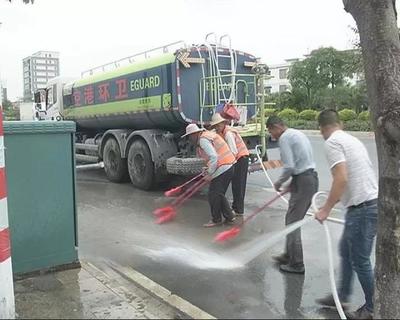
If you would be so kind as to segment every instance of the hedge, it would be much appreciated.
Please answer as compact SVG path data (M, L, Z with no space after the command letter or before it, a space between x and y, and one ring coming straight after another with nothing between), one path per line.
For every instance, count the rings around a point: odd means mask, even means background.
M340 111L339 112L339 116L340 120L344 121L344 122L353 120L357 119L357 115L356 112L350 109L344 109Z
M359 112L358 119L364 121L369 121L370 119L370 115L369 111L364 111L360 113Z
M286 108L279 112L277 115L284 120L294 120L298 118L298 114L297 111L294 110L289 108Z
M316 119L318 112L315 110L310 109L306 109L299 113L299 119L303 120L307 120L311 121L316 120Z

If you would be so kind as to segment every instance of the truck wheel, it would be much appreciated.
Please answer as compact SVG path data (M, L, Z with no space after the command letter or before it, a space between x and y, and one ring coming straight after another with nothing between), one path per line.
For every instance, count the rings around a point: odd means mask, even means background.
M167 173L179 175L184 175L188 176L198 174L202 172L202 170L206 165L205 161L203 159L199 158L186 158L176 157L172 157L166 160Z
M109 180L113 182L122 182L127 181L128 174L127 169L127 163L126 159L121 158L121 154L119 146L117 141L113 138L109 138L106 142L104 148L103 155L104 169Z
M131 145L129 149L128 156L128 169L130 178L133 185L138 188L144 190L148 190L152 188L154 184L154 164L151 157L150 151L146 143L142 140L139 139L134 141Z

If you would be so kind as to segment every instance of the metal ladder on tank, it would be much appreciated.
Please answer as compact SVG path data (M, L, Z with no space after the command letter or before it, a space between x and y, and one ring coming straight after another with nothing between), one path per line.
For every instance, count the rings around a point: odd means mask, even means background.
M171 43L158 47L148 50L137 53L133 55L116 60L81 72L81 78L93 75L99 72L104 72L116 69L124 65L128 65L135 62L140 60L147 59L153 56L152 53L160 52L165 53L173 52L177 49L187 48L187 44L183 41L179 41Z
M210 105L205 105L205 97L200 97L201 100L200 121L203 127L203 113L205 108L214 108L210 112L215 113L217 104L230 102L235 103L236 97L236 85L235 78L237 63L236 51L232 50L230 36L226 34L220 37L219 42L215 33L208 33L205 38L205 46L207 47L209 55L208 61L209 59L208 67L209 65L208 76L203 79L203 85L208 80L214 90L211 99ZM230 92L228 98L225 94L223 79L230 79L228 85L230 88ZM228 40L228 45L224 47L223 42L224 38ZM214 42L209 41L210 36L214 36ZM226 65L225 69L221 68L220 65ZM224 53L228 50L228 54Z

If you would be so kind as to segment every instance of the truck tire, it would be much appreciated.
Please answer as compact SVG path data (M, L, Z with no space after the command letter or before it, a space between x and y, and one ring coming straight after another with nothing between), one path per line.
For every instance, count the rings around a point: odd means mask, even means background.
M136 187L143 190L148 190L152 188L154 184L155 178L154 169L154 165L149 148L145 141L141 139L136 139L131 145L129 149L127 161L129 174L132 184Z
M168 159L167 160L166 165L168 173L178 175L184 175L188 176L198 174L202 172L202 170L206 165L205 161L203 159L199 158L188 158L176 157L172 157Z
M123 182L127 181L128 176L127 163L126 159L121 158L120 148L117 141L113 138L109 138L106 142L104 147L103 154L104 169L109 180L113 182Z

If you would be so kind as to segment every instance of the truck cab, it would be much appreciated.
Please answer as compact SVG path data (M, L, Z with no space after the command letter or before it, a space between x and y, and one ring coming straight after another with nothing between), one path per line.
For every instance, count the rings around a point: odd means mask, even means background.
M39 89L35 94L35 98L36 118L39 120L54 120L58 121L62 120L63 102L63 91L67 83L72 80L69 78L60 77L56 77L48 81L45 89Z

